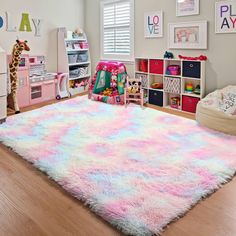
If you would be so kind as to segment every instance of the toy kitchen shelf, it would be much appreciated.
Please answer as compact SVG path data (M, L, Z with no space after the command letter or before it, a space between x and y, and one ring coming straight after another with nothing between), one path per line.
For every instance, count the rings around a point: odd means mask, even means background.
M65 28L59 28L58 31L58 73L69 73L69 91L71 95L73 95L85 92L88 88L88 82L91 76L91 66L89 46L87 40L86 34L84 33L80 36L76 38L66 38L67 33Z
M174 59L152 58L135 58L135 78L142 78L142 84L144 91L144 101L147 103L158 106L181 111L186 112L195 113L197 104L205 95L205 61L198 61L186 60Z

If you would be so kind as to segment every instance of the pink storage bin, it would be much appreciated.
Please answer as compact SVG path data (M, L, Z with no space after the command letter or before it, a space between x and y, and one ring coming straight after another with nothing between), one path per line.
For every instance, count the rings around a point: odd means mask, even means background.
M171 65L167 67L166 74L169 75L180 75L181 69L180 71L180 66L178 65Z
M81 49L88 49L89 47L88 43L86 42L80 42L79 44Z

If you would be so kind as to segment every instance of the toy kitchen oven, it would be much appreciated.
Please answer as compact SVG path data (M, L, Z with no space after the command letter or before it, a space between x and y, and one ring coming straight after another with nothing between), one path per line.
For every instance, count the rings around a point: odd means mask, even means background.
M45 61L45 57L43 56L30 56L29 59L29 74L30 94L30 105L36 104L42 102L50 100L55 99L56 95L56 73L47 73L46 68Z

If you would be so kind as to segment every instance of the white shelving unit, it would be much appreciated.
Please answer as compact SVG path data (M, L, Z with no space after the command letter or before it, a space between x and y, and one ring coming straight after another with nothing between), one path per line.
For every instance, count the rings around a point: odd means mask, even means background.
M184 60L174 59L152 58L146 58L144 57L140 58L135 58L135 78L143 78L143 87L145 96L144 100L148 103L166 108L175 109L186 112L195 113L196 104L205 96L205 61L198 61ZM175 75L167 74L167 70L168 66L174 66L178 65L180 69L179 74ZM200 95L193 92L186 92L186 84L191 83L195 89L199 84L200 88ZM175 108L171 107L171 98L178 97L180 101L179 106ZM172 93L171 88L166 88L167 81L172 81L173 79L173 83L177 84L177 93L174 87ZM152 88L153 83L163 84L163 88ZM145 64L142 69L140 64Z
M87 38L85 33L81 36L77 38L66 38L66 33L64 28L59 28L58 31L58 73L69 73L69 92L73 95L81 93L87 91L88 87L88 82L91 76L91 63L89 46L87 47L82 46L88 44Z

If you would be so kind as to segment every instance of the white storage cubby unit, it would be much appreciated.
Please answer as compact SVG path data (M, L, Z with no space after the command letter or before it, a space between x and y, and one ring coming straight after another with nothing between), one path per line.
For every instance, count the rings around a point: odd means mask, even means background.
M0 46L0 124L5 121L7 114L7 57L5 52Z
M88 82L91 76L91 69L90 54L89 47L86 35L84 32L81 36L74 38L72 37L68 38L67 35L71 35L66 33L64 28L59 28L58 31L58 73L69 73L69 91L71 95L78 94L87 91L88 86Z
M144 89L144 101L147 103L167 108L180 110L186 112L195 113L197 104L205 95L205 61L181 60L177 59L149 58L135 58L135 78L142 78L142 85Z

